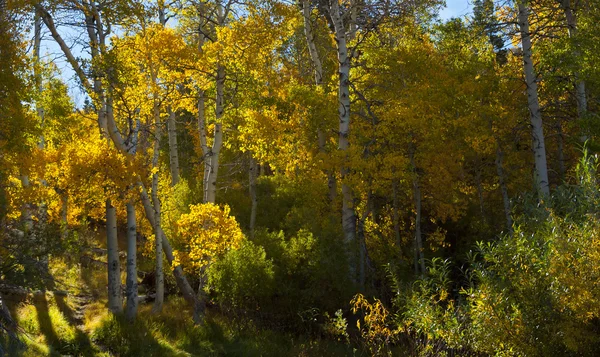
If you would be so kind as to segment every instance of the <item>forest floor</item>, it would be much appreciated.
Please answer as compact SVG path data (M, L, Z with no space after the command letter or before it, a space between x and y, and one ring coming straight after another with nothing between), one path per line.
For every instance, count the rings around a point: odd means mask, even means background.
M250 321L241 322L221 314L217 308L208 309L205 322L195 326L183 299L174 294L167 296L162 313L152 313L152 302L140 304L136 321L132 323L109 314L106 304L106 272L105 259L102 255L101 239L83 261L69 262L70 257L51 257L49 267L53 281L47 288L13 296L4 294L5 299L13 317L19 325L19 336L23 346L11 345L0 337L0 344L10 356L216 356L344 356L360 354L349 345L315 336L293 334L259 326ZM143 287L140 294L149 293Z

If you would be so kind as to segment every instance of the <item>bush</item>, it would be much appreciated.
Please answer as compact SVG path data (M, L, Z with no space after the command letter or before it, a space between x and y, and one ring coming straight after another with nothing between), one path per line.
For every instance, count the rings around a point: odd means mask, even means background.
M577 172L578 185L561 185L545 202L531 196L520 199L513 233L502 237L496 242L478 244L476 253L470 254L468 267L464 271L465 283L458 294L452 294L449 280L438 276L448 276L449 265L440 266L435 259L430 266L428 276L416 283L406 294L409 298L397 300L398 306L403 312L401 324L414 333L413 337L423 354L447 352L451 350L456 354L480 354L509 356L586 355L592 356L600 353L600 228L600 192L596 177L597 159L584 156Z
M307 332L314 331L319 323L324 322L325 311L335 311L340 306L346 305L350 298L349 290L351 286L345 278L345 256L335 246L333 241L324 242L305 230L301 230L288 239L283 232L272 233L265 231L257 231L253 242L245 242L239 250L232 250L209 268L209 287L213 290L215 298L223 307L228 307L240 311L245 309L252 316L283 328L299 328Z
M274 269L272 260L266 258L265 250L249 241L244 241L239 249L227 252L223 258L216 261L208 270L208 287L215 292L217 301L222 305L227 305L236 308L256 310L266 302L266 298L272 295L274 290Z

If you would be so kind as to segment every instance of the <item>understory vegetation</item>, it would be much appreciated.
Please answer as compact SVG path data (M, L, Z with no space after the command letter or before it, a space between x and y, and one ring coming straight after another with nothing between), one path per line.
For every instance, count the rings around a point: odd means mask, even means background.
M0 0L0 356L499 356L600 356L600 66L600 10L596 0L473 0L472 11L458 18L441 18L442 0L152 0Z

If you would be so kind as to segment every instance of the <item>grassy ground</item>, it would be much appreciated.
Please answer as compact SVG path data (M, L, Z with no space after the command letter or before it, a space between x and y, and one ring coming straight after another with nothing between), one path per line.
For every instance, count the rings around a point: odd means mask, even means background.
M22 346L12 345L0 335L0 346L12 356L201 356L346 356L354 354L352 348L345 344L323 339L308 338L257 327L249 321L241 325L212 310L208 311L205 323L196 327L192 322L191 315L182 299L176 296L169 296L161 314L152 313L150 304L140 306L137 320L132 323L108 313L106 306L106 272L101 263L84 267L78 263L55 257L50 259L50 272L54 279L45 292L38 292L18 301L7 301L11 314L20 327L19 336ZM98 262L106 258L95 256Z
M109 314L103 302L93 302L85 307L82 318L77 317L77 308L71 298L66 298L48 293L42 296L37 296L34 301L19 304L13 308L14 316L22 329L20 336L26 347L18 349L13 346L9 355L22 356L212 356L223 355L234 356L345 356L354 354L352 349L346 345L332 341L308 339L270 330L259 329L247 323L241 328L221 315L209 312L204 324L197 326L193 325L182 299L174 297L168 300L161 314L152 314L150 305L141 306L137 320L131 323Z

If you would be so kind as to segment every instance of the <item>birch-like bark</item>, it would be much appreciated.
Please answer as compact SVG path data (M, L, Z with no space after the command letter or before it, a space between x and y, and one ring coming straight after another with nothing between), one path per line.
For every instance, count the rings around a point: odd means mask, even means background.
M354 198L351 188L345 180L349 174L348 161L350 118L349 75L350 71L350 59L348 55L348 51L346 39L346 32L339 6L338 0L329 0L329 12L333 22L335 33L335 39L337 46L339 85L338 99L339 103L338 111L339 115L339 126L338 149L346 154L340 171L342 183L342 225L350 266L349 270L353 281L356 281L356 263L357 259L356 252L356 216L354 208Z
M168 123L167 121L168 131L169 151L171 176L172 180L171 185L174 186L178 183L180 179L179 168L178 147L177 140L177 136L175 114L169 105L168 110Z
M224 92L225 68L219 63L216 74L216 98L215 117L216 121L214 131L213 145L205 158L205 171L204 187L205 195L204 199L205 203L215 203L216 201L217 182L219 166L220 151L222 147L223 139L222 121L224 110Z
M518 5L519 15L519 25L523 54L523 65L527 89L528 105L530 113L530 117L532 134L532 142L535 164L535 170L536 186L542 196L549 196L549 185L545 144L543 125L540 108L537 89L537 77L533 66L531 34L529 27L529 11L527 6L520 1Z
M312 29L310 0L302 0L302 11L304 23L304 30L305 36L309 50L311 61L313 65L313 69L315 80L315 84L318 88L322 86L323 73L322 64L314 39L314 34ZM332 203L334 202L337 194L337 187L334 173L327 169L326 175L327 173L329 192L329 198ZM319 152L323 154L327 154L326 145L326 138L322 128L324 123L324 122L317 124L317 133Z
M117 228L117 220L115 207L112 206L110 199L106 199L106 219L107 241L107 262L108 284L108 307L111 312L115 314L121 314L123 309L122 302L122 298L120 272L120 267L118 247Z
M251 209L249 229L250 233L250 237L253 238L254 234L256 218L257 210L257 201L256 182L258 174L258 166L255 159L250 155L249 172L249 192L251 200Z
M129 201L127 205L127 263L126 268L127 272L126 283L126 306L125 313L126 317L129 321L133 321L136 317L138 306L138 291L137 268L137 239L136 216L134 201Z
M155 279L156 295L153 308L154 313L162 311L164 300L164 281L163 262L162 239L163 235L161 225L161 204L158 195L158 163L160 148L161 127L160 114L160 110L158 100L158 96L155 92L154 106L153 110L155 130L154 131L154 141L152 165L153 169L152 180L152 190L151 194L154 211L154 219L155 247L155 261L156 259ZM153 80L156 84L156 74L152 73Z
M587 108L586 85L584 81L576 70L575 75L575 82L576 96L578 108L578 116L580 120L584 119L587 112ZM561 0L560 3L564 13L567 25L569 37L573 40L577 41L576 37L577 33L577 19L575 14L571 5L572 0ZM577 43L575 43L575 48L573 54L578 60L581 55ZM580 141L585 142L588 138L587 132L580 136Z

